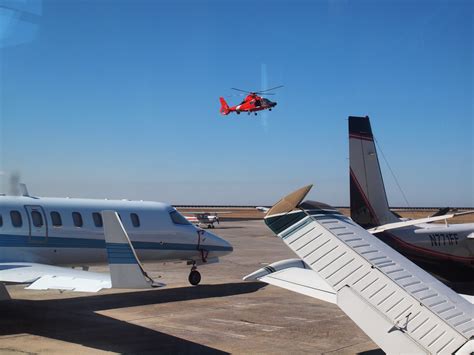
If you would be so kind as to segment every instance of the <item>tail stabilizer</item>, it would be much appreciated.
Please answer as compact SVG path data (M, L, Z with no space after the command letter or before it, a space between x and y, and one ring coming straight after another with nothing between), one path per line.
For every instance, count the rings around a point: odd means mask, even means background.
M399 222L400 220L390 211L373 136L370 123L369 117L359 117L349 116L349 123L350 170L350 194L351 216L354 221L365 228L370 228L385 224Z
M222 115L228 115L230 113L230 109L229 106L223 97L220 97L220 101L221 105L220 112Z

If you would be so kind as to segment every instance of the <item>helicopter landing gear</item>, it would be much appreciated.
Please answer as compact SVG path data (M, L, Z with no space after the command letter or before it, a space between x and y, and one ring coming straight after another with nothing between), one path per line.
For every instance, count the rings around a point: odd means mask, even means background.
M270 108L267 110L272 111L272 109Z
M193 265L190 273L188 279L190 283L190 284L195 286L199 284L201 280L201 275L197 270L197 269L196 265Z
M237 114L240 115L240 111L236 111Z
M255 111L254 115L257 116L257 113Z

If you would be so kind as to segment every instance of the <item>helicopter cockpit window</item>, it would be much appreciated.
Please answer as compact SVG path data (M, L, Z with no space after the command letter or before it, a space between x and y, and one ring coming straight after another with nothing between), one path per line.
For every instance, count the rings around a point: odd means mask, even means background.
M256 107L260 107L261 105L261 100L255 100L255 105Z

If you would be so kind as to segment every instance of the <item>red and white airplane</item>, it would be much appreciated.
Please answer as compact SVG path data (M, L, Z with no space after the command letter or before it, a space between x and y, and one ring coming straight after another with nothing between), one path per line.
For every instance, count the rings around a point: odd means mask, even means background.
M214 224L216 223L219 224L220 222L218 214L226 214L231 212L225 211L226 212L219 211L215 212L195 211L183 211L184 217L191 223L198 226L207 226L207 228L215 228ZM192 216L188 216L187 214L192 214Z

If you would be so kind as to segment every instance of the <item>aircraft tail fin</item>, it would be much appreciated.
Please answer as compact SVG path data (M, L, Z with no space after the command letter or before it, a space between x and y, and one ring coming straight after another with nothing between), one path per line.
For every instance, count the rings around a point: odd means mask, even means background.
M102 214L107 253L110 270L112 288L123 288L138 289L163 286L163 284L155 283L146 273L138 258L131 242L125 230L117 212L113 211L102 211Z
M220 112L222 115L228 115L230 113L230 109L229 106L223 97L220 97L220 101L221 105Z
M355 222L364 227L375 227L383 224L399 222L399 219L390 211L387 198L371 127L369 117L359 117L349 116L349 123L350 170L350 195L351 217Z

